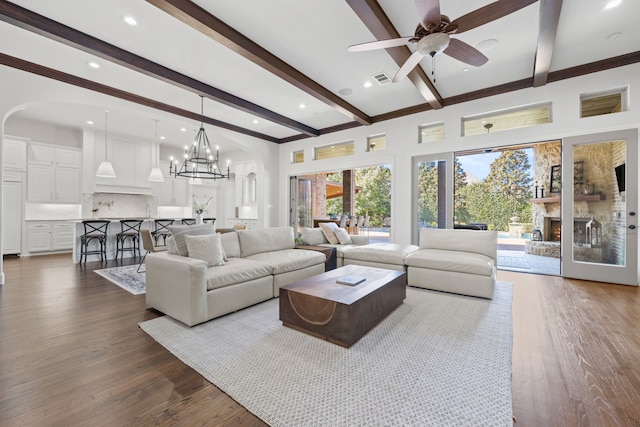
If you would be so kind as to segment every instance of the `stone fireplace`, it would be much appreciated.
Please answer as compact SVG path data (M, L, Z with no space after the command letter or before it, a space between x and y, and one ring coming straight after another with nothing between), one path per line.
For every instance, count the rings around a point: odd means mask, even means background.
M543 241L554 242L559 242L561 234L561 218L555 217L545 216L543 220ZM588 218L575 218L573 228L573 243L578 246L586 246L589 244L587 236L587 223L592 219Z

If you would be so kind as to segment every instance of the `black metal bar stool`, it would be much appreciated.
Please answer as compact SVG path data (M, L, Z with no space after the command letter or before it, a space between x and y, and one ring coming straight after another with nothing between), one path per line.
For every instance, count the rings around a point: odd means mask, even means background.
M101 261L106 260L107 256L106 252L107 244L107 232L110 221L108 220L84 220L82 222L84 229L84 234L80 236L81 247L80 254L80 262L87 261L87 256L93 254L99 254ZM99 245L99 249L89 250L89 243L92 241L96 241Z
M183 225L195 225L196 223L196 219L194 218L183 218L181 221Z
M116 234L116 260L120 252L122 258L122 254L126 251L131 251L135 255L137 250L137 256L140 256L140 230L143 220L128 219L130 220L120 220L121 232ZM131 245L127 247L124 243L128 240L130 241Z
M209 223L213 225L215 223L216 219L217 218L203 218L203 223Z
M169 228L173 224L174 220L172 219L154 219L154 229L151 233L155 243L155 246L166 246L166 238L171 235ZM160 239L162 239L162 245L159 244Z

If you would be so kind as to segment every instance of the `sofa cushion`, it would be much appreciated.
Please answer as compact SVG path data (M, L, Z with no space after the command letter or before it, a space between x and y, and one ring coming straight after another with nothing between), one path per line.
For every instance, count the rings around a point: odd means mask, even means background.
M237 257L241 257L240 245L238 235L235 231L233 232L220 234L220 238L222 246L224 250L226 260L229 258Z
M338 244L339 242L338 238L336 237L335 232L338 228L337 224L333 223L320 223L319 226L328 242L332 244Z
M405 257L405 262L407 266L424 268L445 271L450 271L487 276L492 276L494 272L494 262L492 258L482 254L471 252L455 251L436 249L421 249Z
M196 236L186 235L185 239L190 258L200 259L206 262L208 267L225 265L224 254L220 239L220 234L213 234L211 235L198 235Z
M293 228L289 226L278 227L262 229L244 230L240 230L237 232L240 244L241 256L244 257L264 252L276 251L284 249L291 249L295 246Z
M211 290L227 286L245 282L259 278L271 275L272 269L269 265L256 261L240 258L230 258L228 262L221 266L207 268L206 279L207 290Z
M418 250L418 246L412 245L406 245L387 243L374 243L366 245L350 247L348 250L344 251L343 259L349 259L398 265L403 265L406 256L415 251Z
M212 224L203 224L201 225L182 225L170 226L169 228L179 253L182 256L188 256L188 251L185 239L185 235L199 235L216 234Z
M178 249L175 243L175 241L173 237L169 235L170 236L166 237L165 241L167 248L167 253L175 255L179 255Z
M351 238L346 230L342 228L338 228L334 230L334 233L339 243L343 245L346 244L351 244L353 243Z
M278 251L258 253L250 256L244 259L256 261L270 265L272 269L272 274L280 274L301 269L320 264L323 264L326 260L325 254L317 251L300 249L287 249Z
M313 228L303 227L301 230L301 237L305 245L309 245L313 246L318 245L325 243L328 243L328 241L320 228Z
M479 230L461 230L422 228L420 230L420 249L437 249L454 251L473 252L483 254L490 257L495 260L497 256L497 231L493 230L489 231Z

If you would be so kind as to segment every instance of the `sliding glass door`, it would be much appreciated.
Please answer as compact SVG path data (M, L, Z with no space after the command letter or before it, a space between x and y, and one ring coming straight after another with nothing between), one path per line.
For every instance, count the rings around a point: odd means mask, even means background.
M637 235L637 171L638 155L637 142L638 130L622 131L568 138L563 141L563 161L561 182L562 190L562 274L566 277L634 285L638 284Z
M414 195L412 244L419 244L419 229L424 227L439 228L453 228L453 153L443 153L443 154L415 157L413 168Z

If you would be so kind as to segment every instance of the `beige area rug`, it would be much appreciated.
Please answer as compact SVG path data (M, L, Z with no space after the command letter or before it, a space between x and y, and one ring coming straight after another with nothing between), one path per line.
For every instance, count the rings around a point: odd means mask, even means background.
M254 414L272 426L512 426L511 378L512 322L511 309L512 285L498 282L494 300L487 300L408 287L406 301L352 347L347 349L283 326L278 319L278 299L272 300L191 328L165 316L141 323L140 327L185 363L193 368Z

